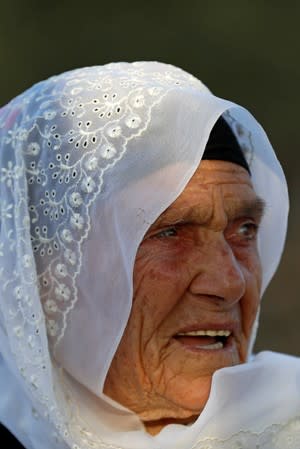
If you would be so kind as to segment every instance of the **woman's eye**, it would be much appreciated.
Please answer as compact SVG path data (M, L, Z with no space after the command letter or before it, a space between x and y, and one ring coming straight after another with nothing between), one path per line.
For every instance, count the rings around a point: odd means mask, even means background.
M162 230L156 233L151 237L156 238L163 238L174 237L178 235L178 231L177 231L176 227L173 226Z
M248 240L252 240L256 239L258 229L258 225L254 223L250 222L251 223L245 223L240 226L237 233L240 236L244 239Z

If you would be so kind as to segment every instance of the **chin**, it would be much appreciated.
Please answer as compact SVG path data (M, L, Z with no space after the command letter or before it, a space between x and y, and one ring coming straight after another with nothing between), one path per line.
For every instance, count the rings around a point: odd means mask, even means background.
M207 376L198 378L191 382L190 380L186 382L184 381L177 382L177 386L172 388L172 390L167 389L165 392L166 399L170 401L175 407L177 411L181 410L180 418L185 418L196 414L199 415L205 406L210 394L212 378L212 374Z

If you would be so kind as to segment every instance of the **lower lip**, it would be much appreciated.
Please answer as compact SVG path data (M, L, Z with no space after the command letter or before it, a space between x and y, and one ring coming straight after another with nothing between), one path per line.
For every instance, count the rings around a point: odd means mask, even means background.
M200 345L194 344L195 345L187 344L186 344L175 338L173 338L177 344L184 348L185 349L192 352L202 353L217 353L230 351L233 349L234 345L234 339L232 335L228 337L227 338L223 344L223 347L215 348L214 349L214 344L210 345Z

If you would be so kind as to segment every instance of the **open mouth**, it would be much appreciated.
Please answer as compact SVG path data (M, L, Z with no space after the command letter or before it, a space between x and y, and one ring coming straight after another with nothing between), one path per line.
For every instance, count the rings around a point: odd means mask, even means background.
M231 330L223 329L225 330L200 330L185 332L181 332L177 333L174 337L177 341L184 345L194 349L209 350L215 350L222 349L229 344L230 337L232 334Z

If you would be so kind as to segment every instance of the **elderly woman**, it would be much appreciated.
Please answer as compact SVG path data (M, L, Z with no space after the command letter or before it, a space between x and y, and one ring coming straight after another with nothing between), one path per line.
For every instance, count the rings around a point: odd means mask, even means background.
M286 232L288 199L284 175L264 131L247 111L212 95L200 81L177 68L159 63L123 63L75 70L37 84L0 110L0 163L1 239L0 244L1 310L0 314L1 384L0 419L27 449L175 449L274 448L300 449L300 365L297 358L266 352L253 356L252 350L258 323L260 298L276 269L282 252Z

